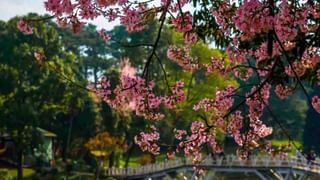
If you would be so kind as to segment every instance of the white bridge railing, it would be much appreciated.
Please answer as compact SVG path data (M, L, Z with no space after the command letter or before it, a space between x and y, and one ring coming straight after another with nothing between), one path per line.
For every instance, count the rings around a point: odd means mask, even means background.
M213 158L209 156L200 163L197 167L206 169L223 168L246 168L246 167L263 169L266 168L294 168L294 169L315 174L320 174L320 162L308 163L304 157L300 158L292 157L288 157L284 159L279 157L263 156L253 156L246 160L239 159L237 156L231 155L226 155L228 156ZM192 160L187 158L185 159L179 159L150 164L134 168L115 168L113 167L105 170L105 176L137 176L150 174L154 174L165 171L189 167L193 167Z

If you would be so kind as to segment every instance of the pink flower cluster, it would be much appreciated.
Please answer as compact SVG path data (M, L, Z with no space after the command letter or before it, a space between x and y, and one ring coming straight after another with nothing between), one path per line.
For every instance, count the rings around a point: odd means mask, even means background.
M111 39L111 37L107 34L105 29L102 29L98 31L98 32L100 36L104 41L106 43L108 43Z
M184 70L191 71L199 68L199 64L196 58L191 57L190 53L191 49L188 47L179 48L174 45L170 45L167 51L167 57L171 60L179 64Z
M111 87L109 79L105 76L102 76L100 80L101 89L100 87L100 89L96 89L96 88L92 86L93 87L89 87L89 89L93 90L95 93L97 95L103 100L107 102L108 102L109 98L109 95L111 95L111 90L109 88Z
M269 60L274 58L280 55L281 54L280 52L280 48L279 43L278 43L274 41L273 40L273 45L272 54L270 57L267 51L268 50L267 43L268 42L263 42L260 46L260 47L255 50L254 55L256 58L257 63L258 63L264 60Z
M76 4L72 4L71 1L72 0L48 0L44 3L47 10L52 12L56 15L62 15L63 13L70 14L72 13L74 8L75 8ZM83 1L82 3L78 3L81 4L85 4Z
M308 9L303 9L295 11L295 13L292 13L292 10L290 6L287 1L288 0L283 0L280 6L280 11L274 18L275 30L281 42L290 41L294 39L297 35L298 30L294 27L299 27L302 31L306 31L305 27L303 26L305 25L308 14Z
M250 39L258 33L267 32L272 29L273 21L273 17L269 15L270 13L268 8L262 3L258 0L249 0L247 1L246 1L237 9L235 13L236 13L233 19L235 25L242 33L241 37L240 35L241 40L248 40Z
M98 16L102 16L106 17L109 21L114 21L119 17L121 24L125 26L128 32L139 31L145 27L142 24L142 16L146 9L145 6L145 2L139 3L134 6L126 0L98 0L94 1L88 0L80 0L76 1L66 0L46 0L45 5L46 9L54 14L57 18L59 23L64 27L68 24L72 24L72 26L77 26L77 33L81 28L80 24L84 24L84 22L80 22L80 19L84 20L93 19L97 18Z
M297 75L299 77L303 76L305 73L306 68L305 67L300 61L294 61L292 64L292 66L288 65L285 68L285 72L288 76L293 77L295 77Z
M183 8L188 2L188 0L175 0L177 1L167 0L161 0L161 4L162 6L166 6L168 2L169 1L170 1L170 3L168 9L173 13L174 13L180 10L180 8Z
M282 100L286 99L292 92L292 89L291 88L287 86L283 86L282 84L278 84L277 86L276 84L275 91L276 95Z
M177 153L178 151L183 150L186 156L190 156L191 154L194 158L193 159L193 163L195 164L201 161L201 151L202 145L206 144L204 143L209 143L215 152L221 152L222 148L216 143L215 138L213 135L207 133L205 127L203 123L198 121L194 121L191 125L190 130L191 130L191 134L187 137L185 141L181 141L179 144L177 148Z
M181 32L187 32L191 30L192 30L192 14L191 16L190 12L187 12L183 14L178 14L178 16L172 20L173 27L178 31Z
M33 34L33 32L32 28L28 25L26 21L22 20L19 20L17 23L17 27L22 33L23 31L23 33L28 35Z
M120 22L125 26L127 31L130 32L135 32L140 31L144 29L144 26L141 21L142 21L142 16L139 14L145 10L144 6L139 6L139 8L129 8L129 7L124 9L123 11L124 15L120 17Z
M198 41L198 37L197 33L193 32L188 32L184 34L184 43L188 45L190 45L196 43Z
M179 130L175 128L174 129L173 131L176 139L180 140L184 137L183 136L187 134L188 133L184 130Z
M34 56L36 60L37 60L39 64L42 64L44 59L44 57L43 53L39 52L34 52Z
M177 81L171 89L171 95L159 96L155 95L153 91L155 84L153 81L146 83L145 79L136 75L136 70L131 65L128 59L124 59L121 63L120 76L120 84L116 86L116 88L112 90L111 89L110 83L106 77L102 77L100 81L101 87L94 89L97 95L99 96L112 107L122 112L129 112L134 111L138 116L142 116L147 119L156 120L162 119L165 116L159 112L160 105L163 104L168 108L174 108L179 103L185 101L185 94L183 90L184 85L182 81Z
M254 122L259 121L260 117L261 117L265 107L268 105L268 101L270 96L270 88L271 88L270 84L266 83L263 85L257 86L259 87L254 86L251 88L251 92L246 94L246 103L249 108L249 112L248 116L250 120L251 123L256 123Z
M116 4L118 0L96 0L97 4L101 7L106 7Z
M171 95L164 96L163 98L164 104L165 104L167 108L171 109L175 108L175 105L182 102L186 100L186 97L184 92L182 88L184 87L184 83L181 81L177 81L174 87L171 88Z
M229 125L228 123L228 128L227 128L229 133L234 134L238 133L240 128L242 128L243 122L243 116L241 115L241 111L238 110L236 111L231 115Z
M147 151L155 155L159 154L160 148L157 144L156 141L159 140L160 136L160 135L157 131L157 129L153 126L150 127L151 131L151 132L148 133L142 132L138 135L137 134L134 138L135 145L136 144L140 147L142 151Z
M320 100L319 96L313 96L312 99L312 105L315 110L319 113L320 113Z
M233 86L231 85L221 91L218 91L217 90L215 99L210 99L206 98L202 100L201 100L196 104L194 105L193 109L195 110L204 109L206 112L211 111L215 111L217 115L217 117L222 117L232 106L234 102L234 100L232 97L233 94L236 93L236 88Z
M216 21L222 28L223 32L226 32L228 34L230 33L230 29L229 26L231 21L232 21L231 17L232 17L231 11L231 7L228 1L223 1L218 8L215 8L211 9L211 12L214 17L215 17Z
M304 65L305 68L309 68L312 69L316 68L316 66L320 61L320 48L314 47L310 47L312 48L307 48L304 52L301 60L303 65Z
M226 70L225 63L222 59L215 57L211 57L211 64L207 64L205 65L206 69L206 71L209 75L210 74L214 72L218 72L222 74L225 74Z

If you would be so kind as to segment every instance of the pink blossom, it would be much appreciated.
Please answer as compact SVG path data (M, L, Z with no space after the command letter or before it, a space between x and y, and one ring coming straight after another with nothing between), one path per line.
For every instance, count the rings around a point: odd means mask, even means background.
M265 127L267 126L263 124L260 126L256 126L257 129L254 130L256 131L258 136L261 138L263 138L271 134L272 134L273 129L270 127Z
M319 113L320 113L320 100L319 96L313 96L312 99L312 105L315 110Z
M174 131L175 137L176 139L181 140L183 136L187 134L188 133L184 130L179 130L175 128L174 127L173 133Z
M272 54L273 55L269 56L267 49L268 51L267 42L263 42L258 49L255 50L254 54L256 58L257 62L258 63L264 60L268 60L277 57L275 56L279 56L281 54L280 51L280 47L278 43L277 42L273 42L273 45Z
M42 53L38 52L34 52L34 56L37 61L41 64L42 64L44 59L44 55Z
M225 67L223 59L218 58L214 57L211 57L211 64L209 64L205 65L207 73L210 74L216 71L222 73L222 74L226 71L226 67Z
M228 131L232 134L238 133L238 131L241 127L242 129L243 121L242 123L243 119L243 116L241 115L241 111L237 110L236 112L231 115L230 122L228 124Z
M184 15L179 14L177 17L172 20L172 23L175 29L180 32L187 32L191 30L192 28L192 16L189 11L183 14Z
M302 58L302 63L305 68L310 68L312 69L316 67L316 66L320 61L320 48L314 47L309 47L311 48L307 48L304 52Z
M192 44L197 42L198 41L198 37L197 33L193 32L188 32L184 34L184 43L187 44Z
M295 77L297 75L299 77L303 76L305 72L305 68L302 63L298 61L294 61L292 64L292 67L289 65L285 67L285 72L288 76L293 77Z
M288 96L289 95L291 94L292 90L290 87L281 85L282 84L278 84L277 86L276 84L275 92L278 97L283 100L284 98L285 100Z
M184 87L184 83L181 81L177 81L174 87L171 88L171 91L172 95L168 95L163 97L164 103L165 104L167 108L171 109L175 107L176 105L177 104L182 102L186 100L186 97L184 92L182 88Z
M245 81L249 79L254 73L254 70L253 69L248 67L249 68L237 69L237 68L233 70L235 77L239 78L241 80Z
M150 126L151 132L149 133L142 132L138 135L134 137L134 141L142 150L143 151L147 151L155 155L159 154L160 148L156 143L157 140L159 140L160 136L157 130L154 126Z
M258 33L267 32L272 29L273 21L273 17L268 15L270 14L268 8L265 8L265 5L263 4L258 0L249 0L251 1L246 1L236 10L236 14L233 18L234 23L238 29L242 32L241 39L242 40L247 40L251 38L256 34Z
M99 31L98 32L100 36L105 42L106 43L108 43L110 41L111 37L107 34L105 29L102 29Z
M118 1L116 0L96 0L97 4L101 7L104 7L108 6L113 5Z
M253 86L251 89L251 92L246 94L247 100L246 98L246 103L249 108L249 112L248 116L251 122L254 123L259 122L260 117L261 117L263 112L266 105L268 105L268 101L270 96L270 88L271 88L270 84L266 83L264 85L260 85L260 87ZM258 87L259 89L259 90L257 89Z
M191 57L190 54L190 48L186 47L182 48L179 48L173 45L170 45L167 51L167 57L171 60L175 62L183 68L184 70L189 71L195 70L199 68L199 64L196 58Z
M28 35L33 34L33 31L31 27L30 29L30 27L27 23L27 22L23 20L19 20L17 23L17 28L23 33Z
M193 109L195 110L204 109L206 112L211 111L216 111L220 112L220 114L226 113L230 107L232 107L234 100L231 96L235 93L235 87L233 86L228 86L225 90L219 91L216 92L216 96L215 99L211 99L205 98L204 99L199 101L198 103L194 105Z
M131 66L130 60L127 58L125 58L121 60L120 65L120 77L126 78L124 77L135 78L136 76L136 70L135 68Z
M227 34L231 33L230 32L229 24L231 24L232 18L231 20L232 14L230 13L231 11L231 7L228 1L224 1L217 7L219 8L215 8L211 9L211 12L212 14L215 18L218 24L222 27L222 31L223 31Z
M127 31L130 32L135 32L140 31L144 29L144 26L141 21L140 11L142 11L143 10L138 10L131 8L125 8L123 11L124 15L120 17L120 22L125 26Z
M170 160L174 158L175 156L175 152L173 151L169 151L169 153L168 151L166 155L168 160Z

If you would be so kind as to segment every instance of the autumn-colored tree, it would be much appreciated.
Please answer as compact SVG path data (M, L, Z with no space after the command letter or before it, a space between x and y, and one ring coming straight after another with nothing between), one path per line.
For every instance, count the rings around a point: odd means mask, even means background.
M111 154L116 153L117 150L120 149L124 147L123 143L119 138L111 136L108 132L100 132L93 137L89 139L85 146L90 152L97 160L98 162L96 174L96 177L99 177L101 169L102 168L104 167L104 162Z

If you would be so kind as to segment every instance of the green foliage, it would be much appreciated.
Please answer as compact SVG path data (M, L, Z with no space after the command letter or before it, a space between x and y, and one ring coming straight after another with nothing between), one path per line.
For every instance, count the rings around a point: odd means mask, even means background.
M273 128L275 126L272 137L276 139L286 139L290 138L286 135L288 134L292 139L300 141L302 140L303 132L303 128L305 124L306 114L308 107L307 102L302 98L302 94L296 93L285 100L281 100L274 94L271 95L270 100L271 107L274 114L277 117L277 120L270 116L270 112L266 111L263 120L272 124ZM280 128L279 123L281 124L284 129Z
M320 152L320 139L318 138L320 134L320 117L319 113L315 111L312 107L309 107L308 111L306 113L306 122L304 128L303 139L303 143L305 151L308 152L311 150L314 150L318 155ZM315 88L310 94L311 97L316 94L319 94L320 91L319 88Z
M15 27L19 18L15 18L7 22L0 21L0 27L1 31L0 36L0 84L0 126L2 131L10 134L16 143L17 148L24 151L33 147L40 143L36 129L39 126L52 131L60 135L63 131L65 126L64 122L68 117L83 113L84 111L91 112L92 107L84 107L92 101L87 92L74 85L73 81L85 87L86 83L78 74L79 67L75 66L76 55L65 51L59 37L58 33L53 26L40 22L34 22L34 34L30 35L24 35ZM79 125L77 131L82 133L90 131L94 126L95 115L92 114L90 121L79 118L79 124L83 124L82 130ZM34 56L34 51L44 55L43 62L37 61ZM34 15L29 15L28 18L38 18Z

